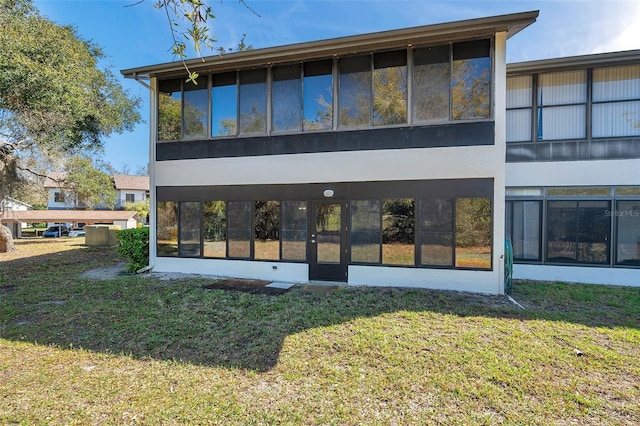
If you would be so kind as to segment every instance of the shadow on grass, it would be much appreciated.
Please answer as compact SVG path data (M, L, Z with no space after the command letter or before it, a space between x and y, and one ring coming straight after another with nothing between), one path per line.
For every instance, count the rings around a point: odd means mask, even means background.
M109 354L126 354L134 357L181 361L194 364L266 371L275 366L286 338L305 331L401 311L420 314L433 320L433 315L454 315L458 317L480 317L501 320L526 320L535 319L572 322L592 326L640 328L640 289L522 283L516 285L514 296L529 309L522 311L502 296L484 296L464 293L413 289L369 288L342 288L331 292L307 291L300 286L282 295L253 294L219 289L206 289L215 281L205 278L162 280L156 277L127 276L109 280L79 278L83 271L120 262L113 249L91 249L81 246L61 252L5 261L0 272L0 338L54 345L63 348L81 348Z

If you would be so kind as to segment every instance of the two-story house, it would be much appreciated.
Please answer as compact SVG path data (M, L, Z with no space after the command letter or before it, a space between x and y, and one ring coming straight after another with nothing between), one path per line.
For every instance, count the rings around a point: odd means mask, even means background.
M143 202L149 199L149 190L150 188L148 176L138 176L130 175L114 174L112 178L114 183L114 187L118 193L117 200L114 208L119 209L123 208L128 203L132 203Z
M506 197L506 232L514 245L515 276L519 278L610 284L640 285L640 50L636 50L508 64L507 68Z
M239 52L188 61L190 69L200 74L197 85L185 81L183 64L176 62L123 70L124 76L144 80L151 89L151 152L150 164L152 209L150 262L157 271L181 271L292 282L337 281L355 285L410 286L492 293L504 292L503 264L505 225L506 88L506 40L535 21L538 13L534 11Z
M112 177L113 186L117 193L116 203L113 207L116 209L123 209L127 202L135 203L141 201L146 201L149 197L149 176L141 176L114 174ZM86 209L86 205L82 201L77 199L72 188L66 187L64 172L51 172L44 181L44 186L48 191L48 200L47 209L52 210ZM100 206L101 209L112 208L109 206Z
M81 201L77 200L73 193L72 189L68 188L65 182L66 174L63 172L50 172L44 180L43 186L47 189L48 194L47 205L48 210L86 209L86 206Z

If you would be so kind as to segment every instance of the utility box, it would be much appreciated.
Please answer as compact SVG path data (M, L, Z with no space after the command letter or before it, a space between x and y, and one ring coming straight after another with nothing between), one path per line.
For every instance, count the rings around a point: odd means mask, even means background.
M84 227L85 233L85 244L88 246L113 246L117 245L116 233L122 228L118 225L88 225Z

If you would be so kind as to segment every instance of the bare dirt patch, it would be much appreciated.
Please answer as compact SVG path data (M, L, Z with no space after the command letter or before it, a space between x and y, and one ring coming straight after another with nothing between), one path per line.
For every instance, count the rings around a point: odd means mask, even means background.
M286 293L288 289L275 288L271 287L266 287L266 285L270 284L270 281L242 279L227 278L225 279L221 279L211 284L204 286L205 289L221 289L226 290L239 291L254 294L279 295Z

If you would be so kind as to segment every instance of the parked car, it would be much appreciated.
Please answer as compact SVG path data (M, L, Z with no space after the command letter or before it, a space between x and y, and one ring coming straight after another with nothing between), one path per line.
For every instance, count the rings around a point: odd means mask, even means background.
M42 236L45 237L57 237L69 235L70 229L65 225L56 225L50 227L45 231L43 232Z
M85 236L86 234L84 230L73 230L69 232L68 236L71 237L78 237Z

